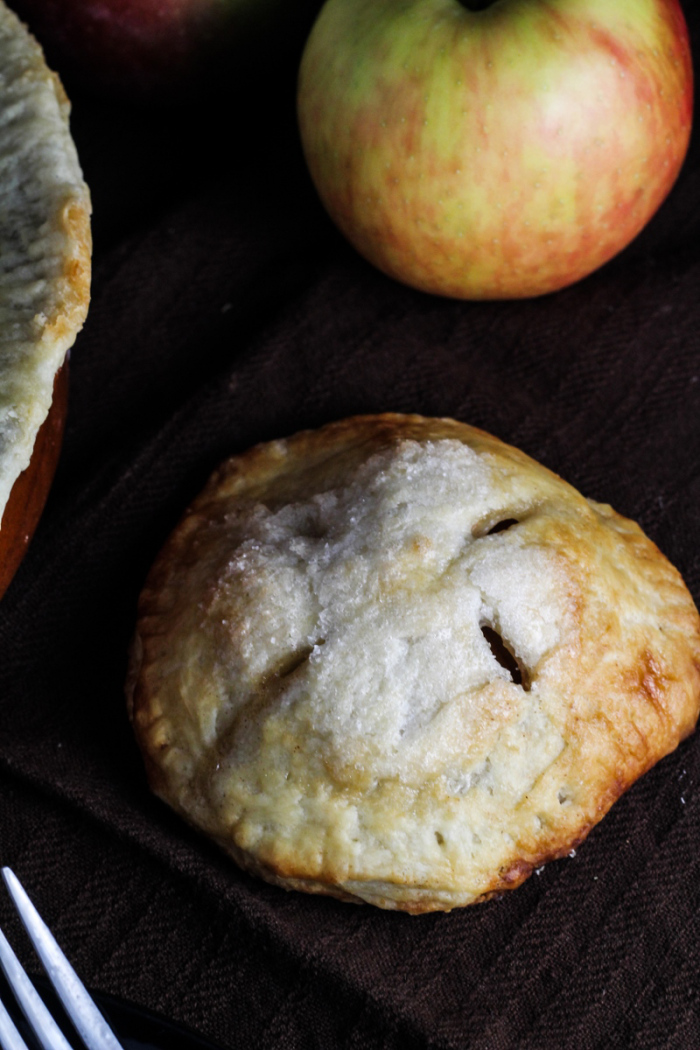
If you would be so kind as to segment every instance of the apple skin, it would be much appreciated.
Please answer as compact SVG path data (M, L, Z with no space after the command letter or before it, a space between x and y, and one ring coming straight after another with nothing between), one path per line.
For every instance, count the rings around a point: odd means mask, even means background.
M7 0L43 46L50 64L66 79L82 88L132 100L165 102L190 96L192 92L205 94L208 86L216 87L232 68L266 65L296 45L295 63L322 0L297 0L296 5L283 0Z
M299 73L297 108L302 145L311 176L330 216L362 255L390 276L429 293L468 299L531 297L575 283L616 255L639 233L669 193L686 155L692 122L693 77L687 28L678 0L500 0L479 11L468 10L457 0L326 0L307 42Z

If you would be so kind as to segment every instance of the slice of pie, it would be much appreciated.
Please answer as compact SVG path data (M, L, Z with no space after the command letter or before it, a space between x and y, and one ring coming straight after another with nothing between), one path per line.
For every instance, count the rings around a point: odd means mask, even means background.
M86 317L89 300L91 260L90 199L68 125L69 103L57 76L47 68L41 48L20 21L0 0L0 520L15 482L30 461L37 433L51 406L54 379Z

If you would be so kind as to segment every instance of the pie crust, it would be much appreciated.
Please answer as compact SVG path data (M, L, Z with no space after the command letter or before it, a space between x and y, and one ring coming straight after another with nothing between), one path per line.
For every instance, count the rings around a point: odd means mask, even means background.
M88 309L91 262L90 200L68 125L69 103L56 75L47 68L41 49L17 17L0 1L0 67L3 71L0 89L0 267L0 521L14 483L30 461L36 437L51 405L55 378L84 320Z
M254 448L225 462L176 527L150 573L141 597L127 688L129 710L153 790L189 821L219 843L241 866L278 885L413 912L445 910L491 897L519 885L535 868L576 848L624 790L694 729L700 702L700 620L682 578L636 524L584 497L552 472L496 438L454 420L384 415L354 418Z

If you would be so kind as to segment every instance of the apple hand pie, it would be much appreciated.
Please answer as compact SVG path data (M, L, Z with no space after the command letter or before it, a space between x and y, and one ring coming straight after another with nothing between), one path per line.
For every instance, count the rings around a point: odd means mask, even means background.
M681 577L636 524L585 497L527 455L480 431L452 420L383 415L355 418L254 448L224 463L175 529L150 574L141 598L127 689L130 713L153 789L186 819L221 845L242 867L280 886L413 912L446 910L488 898L516 886L544 862L570 853L628 786L694 729L700 702L700 621Z
M68 125L69 104L57 77L47 68L41 49L19 20L0 0L0 246L0 520L16 478L29 464L36 435L51 406L54 378L85 319L88 308L91 260L90 201Z

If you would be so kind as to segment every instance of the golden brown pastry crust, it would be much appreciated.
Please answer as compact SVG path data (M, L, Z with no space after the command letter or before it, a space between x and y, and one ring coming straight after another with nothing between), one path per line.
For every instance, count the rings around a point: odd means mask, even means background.
M278 885L417 913L469 904L517 886L538 866L573 850L627 788L694 728L700 703L700 620L681 577L636 524L591 501L519 450L458 421L386 414L350 419L252 449L223 463L166 543L142 591L127 690L129 709L153 790L249 870ZM498 658L487 631L500 635L512 658Z
M4 168L0 189L0 437L0 520L16 478L28 466L37 434L51 407L54 380L85 319L89 305L91 266L90 194L84 181L69 128L69 103L59 79L46 65L41 48L12 11L0 0L0 64L3 68L0 89L0 156Z

